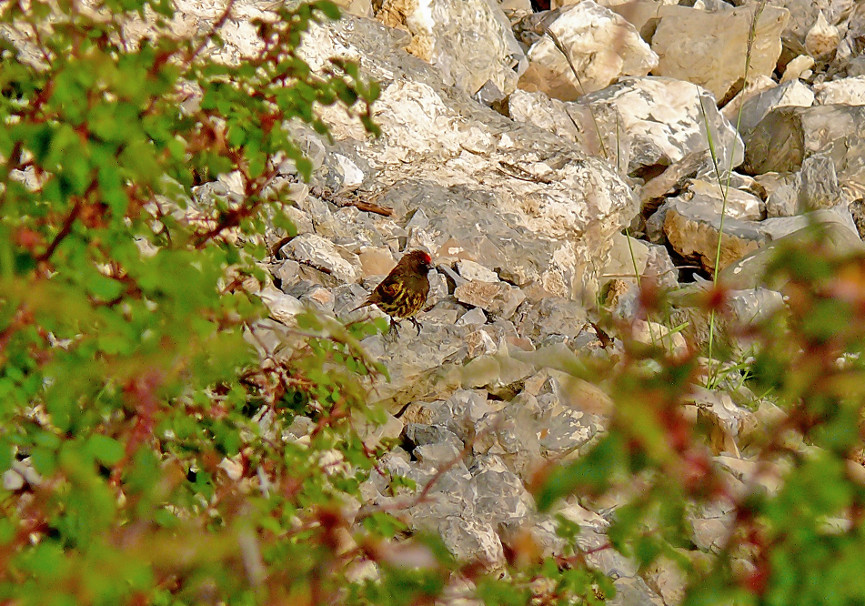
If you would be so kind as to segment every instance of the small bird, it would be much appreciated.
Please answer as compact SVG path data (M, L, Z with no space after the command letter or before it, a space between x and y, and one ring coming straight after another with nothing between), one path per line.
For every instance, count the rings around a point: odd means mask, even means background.
M429 254L420 250L414 250L404 255L392 270L363 303L351 311L375 304L390 317L390 330L398 331L398 319L408 318L416 328L419 336L422 326L413 316L422 308L427 298L430 287L427 275L432 266L432 260Z

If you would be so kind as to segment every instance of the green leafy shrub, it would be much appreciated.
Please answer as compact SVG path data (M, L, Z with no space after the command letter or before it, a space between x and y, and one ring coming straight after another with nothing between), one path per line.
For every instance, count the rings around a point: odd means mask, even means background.
M321 337L299 336L290 355L262 362L249 342L252 324L266 313L262 303L241 286L266 279L255 263L266 254L264 227L292 229L282 210L289 198L275 181L280 164L291 159L302 176L312 167L282 125L291 119L327 132L315 108L338 103L358 116L371 132L370 107L376 86L362 80L355 65L336 61L317 76L296 52L303 32L314 22L339 15L330 2L276 8L277 20L257 22L259 37L265 42L237 66L209 59L232 3L209 32L190 38L174 37L171 2L109 0L85 11L78 2L4 3L0 19L7 35L0 51L0 468L10 471L0 505L0 596L18 603L310 603L341 588L325 571L339 557L335 547L341 529L333 513L357 492L357 475L373 464L346 421L365 402L360 380L381 370L360 353L355 340L370 328L323 327L313 318L299 318L298 333L318 329ZM276 414L270 434L278 435L300 410L318 423L309 444L286 446L267 432L267 426L253 415L267 410ZM193 196L200 179L234 171L244 191L242 198ZM147 36L135 40L123 26L147 14L150 24Z

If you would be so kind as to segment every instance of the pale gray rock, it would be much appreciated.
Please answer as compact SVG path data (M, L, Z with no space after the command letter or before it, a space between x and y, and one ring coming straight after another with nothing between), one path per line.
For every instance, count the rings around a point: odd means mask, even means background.
M449 293L449 288L445 277L437 271L429 271L428 278L430 285L430 289L427 300L424 306L425 310L444 302L452 302Z
M777 83L768 75L758 75L754 77L750 77L746 87L738 93L722 108L721 112L735 127L739 119L740 110L745 102L757 95L763 92L777 87Z
M690 393L691 402L697 409L697 418L703 421L705 425L711 428L709 433L710 447L716 455L725 452L734 456L741 456L737 445L740 434L748 428L756 426L757 421L752 411L736 405L728 393L721 391L713 391L697 386L693 386Z
M846 30L838 46L834 63L844 66L849 76L857 76L865 74L865 63L862 56L862 41L865 37L865 4L851 0L833 0L829 6L849 9L849 16L846 20ZM839 12L833 9L827 16L830 23L838 24L838 20L833 16Z
M471 482L477 496L474 503L474 512L478 519L494 526L500 523L512 524L522 522L534 508L533 499L525 488L521 479L505 466L497 455L483 455L476 458L470 469L472 476Z
M616 578L634 578L637 574L638 568L635 562L624 556L611 547L605 533L599 532L592 528L582 528L576 540L578 547L582 550L588 552L585 557L587 564L609 576ZM607 548L600 548L606 544Z
M306 212L294 206L290 206L285 208L284 209L284 213L291 221L295 228L297 234L314 233L314 226L311 216Z
M764 288L755 288L742 290L727 290L726 307L730 314L732 321L740 326L759 323L767 319L784 307L784 300L780 292ZM741 342L744 350L748 344L744 338Z
M626 78L607 88L582 98L579 103L591 109L604 137L606 150L616 158L610 161L618 166L627 167L627 174L634 174L646 167L669 166L696 152L703 152L709 148L705 125L710 127L719 167L736 166L742 162L744 148L742 142L733 128L716 108L716 101L709 92L693 84L669 78L647 77L643 78ZM583 126L585 132L596 133L593 122Z
M664 602L646 583L641 577L628 577L626 578L619 578L613 582L617 592L615 596L605 602L609 606L663 606Z
M767 218L776 217L783 217L795 215L799 210L799 193L794 183L782 183L770 193L766 201Z
M369 355L385 364L390 374L390 382L376 384L375 394L390 412L395 412L411 401L425 398L436 399L443 393L447 394L459 385L462 377L459 368L468 355L465 339L467 328L453 326L457 316L455 311L452 318L432 315L440 308L436 307L432 312L418 314L418 320L425 325L419 336L415 334L415 328L408 323L404 323L398 334L376 335L365 338L362 343ZM368 308L370 315L376 313L375 308Z
M702 179L692 179L686 183L686 193L677 197L686 201L691 201L696 204L708 204L713 206L719 214L724 208L728 217L746 220L761 220L765 214L762 201L756 196L727 185L726 179L722 179L720 184L716 181L712 182Z
M724 455L718 455L713 458L714 463L721 469L743 484L740 494L753 491L755 487L763 488L770 496L776 494L783 485L783 476L788 471L790 466L788 462L766 461L760 461Z
M385 422L380 424L368 421L362 414L353 414L352 417L353 426L363 441L365 447L371 450L378 448L385 440L393 440L399 437L404 429L404 424L402 420L397 418L389 413L385 412Z
M462 303L480 308L494 316L506 319L510 318L525 298L525 294L519 289L501 281L493 282L471 281L456 287L454 294L455 298Z
M462 387L467 388L474 388L481 387L489 389L504 387L522 380L531 374L532 370L531 365L509 356L509 351L504 347L499 347L495 353L480 355L470 360L462 369Z
M541 453L546 457L559 457L576 454L578 449L594 437L602 428L600 420L592 414L562 406L554 394L545 394L538 398L542 408L538 418L539 424L545 429L541 433L540 441Z
M673 289L678 286L678 271L672 259L669 251L666 247L651 243L648 247L648 254L645 269L643 273L644 278L654 281L655 284L663 288Z
M715 553L719 553L727 543L729 539L729 530L733 523L734 519L732 515L726 515L718 518L700 518L691 520L692 535L691 539L697 547L704 551Z
M657 66L658 58L630 23L615 13L591 0L586 0L562 10L547 27L558 39L569 55L570 63L547 34L532 45L527 54L530 62L528 69L520 78L519 87L525 90L542 91L551 97L571 101L587 93L602 89L622 76L645 76ZM572 65L578 74L573 74Z
M471 309L461 316L457 321L458 326L466 325L469 326L476 326L485 324L487 322L487 318L482 308L476 307Z
M485 416L494 412L493 408L488 402L484 392L472 390L457 390L445 403L446 416L440 420L464 442L473 438L476 434L477 423Z
M641 210L645 213L656 209L665 201L665 196L683 189L688 179L695 176L698 172L712 166L711 155L708 149L689 153L679 161L675 162L664 169L662 173L652 178L648 178L640 189Z
M826 149L825 154L831 158L837 174L839 184L849 200L855 200L865 198L865 138L861 134L838 139L832 142Z
M410 455L399 447L397 447L383 454L379 461L382 468L392 475L406 477L411 470Z
M804 46L807 34L813 27L817 21L819 13L823 13L829 23L838 24L845 13L849 12L850 8L855 4L855 0L828 0L817 2L810 0L771 0L770 4L787 9L791 15L783 33L784 37L797 42L800 46Z
M9 180L22 184L25 188L31 192L35 192L40 187L47 181L47 176L41 176L36 173L35 167L30 166L22 170L16 169L9 172Z
M442 273L449 285L450 290L452 284L454 288L459 285L467 282L467 280L461 276L448 265L441 264L436 267Z
M429 425L435 424L440 425L445 424L450 417L450 414L445 405L445 400L435 400L431 402L419 400L406 405L399 413L399 417L405 424L414 423Z
M559 136L580 146L582 151L590 155L606 157L610 160L610 155L605 148L601 149L605 139L601 137L591 121L591 116L587 107L577 104L549 97L546 93L539 91L527 91L519 89L511 94L508 100L508 115L516 121L529 123Z
M326 315L331 315L334 308L334 296L331 290L321 285L308 281L304 280L285 290L286 294L297 298L304 307L308 307L322 312Z
M495 355L498 351L498 346L491 331L487 328L482 328L469 333L466 337L466 342L468 349L468 354L470 358L487 355Z
M853 235L859 236L847 206L842 204L836 207L818 210L795 216L770 218L757 222L727 218L724 223L719 268L724 268L770 241L777 240L816 223L838 225ZM695 205L674 201L666 215L664 227L669 242L678 253L686 257L697 257L708 272L713 271L718 242L721 218L711 207Z
M461 277L469 281L491 282L498 282L499 278L497 274L491 270L473 261L464 259L457 262L457 269Z
M649 245L641 240L619 233L613 235L613 246L608 263L603 266L602 275L602 284L606 284L613 279L626 279L635 284L645 271L649 255Z
M824 225L828 223L836 224L848 230L851 235L858 235L857 229L847 206L843 204L835 207L821 209L790 217L771 218L759 223L759 230L771 240L777 240L794 233L813 224L819 224Z
M363 308L354 313L350 313L367 298L369 291L359 284L344 284L333 288L332 291L334 298L333 310L335 315L339 318L347 320L353 320L370 317L374 317L371 307Z
M271 317L288 326L294 325L296 316L304 311L304 306L300 300L273 287L266 287L258 292L257 296L264 302L268 309Z
M11 468L4 472L2 478L2 484L4 489L8 491L15 491L20 490L26 486L37 487L42 484L43 479L33 466L30 456L19 460L13 460Z
M697 205L680 201L673 201L666 212L664 223L664 231L671 246L682 256L698 259L706 271L713 272L717 251L719 234L721 227L721 217L711 205ZM769 238L752 222L728 218L724 222L719 263L720 270L760 247Z
M11 469L4 472L2 478L2 483L3 489L12 492L19 490L26 484L23 476L13 469Z
M476 428L477 436L473 446L473 452L477 455L497 455L507 468L524 479L541 459L540 446L538 436L540 429L534 415L537 402L533 397L526 394L521 394L499 412L486 415L479 421Z
M385 0L376 17L387 26L409 30L411 37L407 51L435 66L447 84L455 85L468 94L475 94L488 82L506 95L515 90L518 74L524 70L525 57L511 30L509 22L495 0L437 0L424 4Z
M444 544L455 557L464 561L478 561L492 567L497 567L504 564L504 555L502 546L497 534L490 525L473 519L466 519L457 515L447 517L439 526L438 530Z
M261 358L266 358L283 349L290 350L297 344L297 339L291 335L290 329L280 322L269 318L265 318L249 326L244 332L244 340L255 348Z
M815 226L806 227L782 237L775 241L741 259L724 270L720 277L724 284L733 289L744 289L757 288L765 285L762 280L768 265L776 254L778 246L783 242L794 241L808 241L813 236L812 230L816 228L823 230L830 250L838 254L848 254L859 253L865 249L865 245L855 231L851 231L848 225L838 221L828 221ZM773 283L767 286L780 291L782 284Z
M460 449L456 448L452 443L446 442L433 443L417 446L412 452L415 457L420 464L435 469L443 468L460 457Z
M520 334L529 338L534 342L540 342L552 335L562 335L569 338L575 338L586 324L586 310L576 301L559 297L544 297L537 303L526 303L519 308L514 320L517 325Z
M781 84L798 79L807 79L813 74L812 69L815 64L814 59L807 55L799 55L787 63L780 81Z
M474 520L473 504L476 495L470 483L471 477L463 462L460 461L440 474L436 463L412 462L406 476L416 482L417 492L424 490L429 482L434 482L427 493L427 498L411 506L407 511L409 515L411 527L416 530L420 529L440 531L445 519L451 516L461 516L468 520ZM400 499L404 509L405 499Z
M420 206L430 219L427 227L418 226L409 239L409 248L421 243L435 255L463 249L466 256L497 272L501 277L518 284L537 278L537 267L545 268L539 278L550 292L571 297L596 290L592 262L606 251L606 237L633 215L635 200L626 186L600 161L582 157L573 145L528 125L520 125L446 87L432 68L405 54L395 33L370 22L348 18L337 23L315 28L305 37L304 56L316 68L334 55L354 59L361 55L366 73L380 81L382 91L374 116L385 134L380 139L368 140L356 124L337 111L322 110L336 140L352 144L378 173L368 193L378 204L395 209L391 220L401 224ZM520 266L513 280L497 270L504 260L515 260ZM486 261L493 254L504 258L493 264ZM513 241L518 254L506 254ZM525 233L533 234L527 250Z
M743 103L742 107L741 116L736 118L739 122L739 132L744 134L750 132L769 112L777 107L793 106L802 107L809 107L814 104L815 95L807 85L798 80L794 80L771 88L753 96Z
M407 439L417 446L441 443L446 443L454 448L457 453L464 447L463 443L452 431L441 425L429 425L417 423L407 423L404 432Z
M824 105L808 108L785 107L772 110L746 138L745 171L751 174L760 174L768 172L795 172L800 169L805 157L817 153L823 153L832 159L840 184L844 187L860 188L865 186L865 169L860 153L862 149L861 140L865 135L865 106Z
M340 8L349 13L361 17L373 17L373 9L370 0L335 0L335 2Z
M846 78L815 84L814 87L817 103L823 105L839 104L860 106L865 104L865 76L859 76Z
M672 204L670 201L666 201L658 207L656 211L649 216L645 224L645 234L649 242L659 245L665 244L667 241L666 233L664 227L666 220L666 216Z
M822 154L814 154L805 159L795 181L795 186L798 193L797 199L799 212L834 207L840 205L846 205L846 194L840 186L832 159Z
M659 64L653 73L692 82L706 88L719 100L726 98L732 87L744 76L747 42L757 4L752 4L726 11L711 13L683 6L666 6L659 10L660 21L652 38L652 49L659 55ZM756 35L752 47L749 77L761 75L771 76L781 51L781 34L789 18L789 11L769 5L760 14L755 31Z
M285 258L292 259L329 274L343 282L356 282L359 276L357 268L359 264L346 260L343 255L353 257L356 261L356 255L340 250L330 241L316 234L301 234L291 240L280 249L280 254Z
M642 573L642 577L653 591L657 592L666 606L671 606L681 604L685 596L687 585L687 577L677 562L667 556L661 555L650 564ZM705 562L708 566L711 562Z

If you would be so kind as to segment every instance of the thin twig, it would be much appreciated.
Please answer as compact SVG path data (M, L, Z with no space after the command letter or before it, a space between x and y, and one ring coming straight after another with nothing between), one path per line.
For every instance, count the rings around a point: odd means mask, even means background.
M549 36L555 46L564 57L576 79L579 86L581 95L585 95L586 93L578 72L571 59L569 54L563 44L554 32L547 27L544 27L544 33ZM607 159L608 155L594 111L589 107L589 112L593 122L597 135L602 154Z
M499 167L497 167L497 171L503 174L520 180L538 183L549 184L553 182L545 177L537 176L520 167L505 161L499 159Z
M364 212L369 212L388 217L393 215L393 209L381 206L374 203L355 199L342 200L338 205L341 207L352 206Z

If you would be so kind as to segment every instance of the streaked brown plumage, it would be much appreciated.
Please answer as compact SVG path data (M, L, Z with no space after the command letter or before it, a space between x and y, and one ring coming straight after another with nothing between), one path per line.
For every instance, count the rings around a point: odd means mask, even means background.
M352 311L370 305L376 305L391 317L391 330L397 330L399 319L408 318L420 333L421 325L413 316L421 309L426 301L430 287L427 275L433 263L429 254L420 250L414 250L404 255L382 282L377 286L366 300Z

